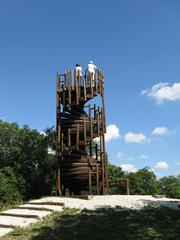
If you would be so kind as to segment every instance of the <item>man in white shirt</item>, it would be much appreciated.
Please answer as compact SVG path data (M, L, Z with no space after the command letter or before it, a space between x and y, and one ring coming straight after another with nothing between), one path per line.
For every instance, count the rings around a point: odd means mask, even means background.
M90 85L90 79L92 76L93 83L93 87L95 85L94 80L95 80L95 76L97 68L96 65L94 65L93 61L89 61L88 66L87 64L86 75L85 73L87 81Z
M90 61L87 66L87 70L89 74L91 74L95 75L96 69L97 69L96 65L94 65L93 61Z

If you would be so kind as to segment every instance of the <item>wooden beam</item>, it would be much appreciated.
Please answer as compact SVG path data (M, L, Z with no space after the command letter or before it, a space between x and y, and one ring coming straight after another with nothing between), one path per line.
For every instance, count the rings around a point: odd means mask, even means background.
M86 130L86 121L85 116L83 120L83 124L84 138L84 144L87 145L87 141Z
M94 96L93 85L93 78L92 80L93 75L91 73L90 78L90 84L91 94L91 98L95 97Z
M97 195L99 195L99 171L98 164L96 164L96 185Z
M92 195L92 182L91 175L91 171L90 167L88 171L89 181L89 195Z
M68 147L72 146L71 145L71 130L72 129L68 128Z
M76 150L79 150L79 123L77 123L76 126Z
M127 195L130 195L129 182L129 178L126 178L126 187Z
M86 82L85 78L83 82L84 96L84 101L88 100L87 99L86 88L86 84L85 80Z

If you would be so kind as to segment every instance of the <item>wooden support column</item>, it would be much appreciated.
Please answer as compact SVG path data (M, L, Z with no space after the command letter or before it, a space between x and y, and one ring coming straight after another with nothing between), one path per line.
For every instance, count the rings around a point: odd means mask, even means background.
M129 182L129 178L126 178L126 189L127 195L130 195Z
M72 129L68 128L68 147L72 146L71 145L71 130Z
M104 161L105 163L104 159L105 161L104 154L104 144L103 140L104 142L103 135L100 136L101 148L101 157L102 155L101 160L102 175L102 194L106 193L105 192L105 189L104 186L105 188L104 184L105 186L104 181Z
M97 76L97 72L96 72L94 81L95 83L95 89L97 95L98 93L98 87Z
M65 90L63 88L63 108L66 106L66 98L65 94L66 94ZM63 109L63 110L64 110L65 109Z
M89 144L90 150L89 148L90 152L90 156L92 157L92 142L91 140Z
M100 107L98 106L97 120L97 133L99 137L100 131Z
M88 171L89 181L89 195L92 195L92 180L91 175L91 171L90 167Z
M79 123L77 123L76 126L76 150L79 150Z
M106 152L106 180L105 178L106 184L106 189L108 193L109 185L109 181L108 180L109 176L107 175L109 175L108 170L108 156Z
M86 80L84 79L83 83L84 97L84 101L88 100L87 99L86 88Z
M95 97L94 96L93 85L93 78L92 80L93 75L91 73L90 78L90 84L91 94L91 98Z
M91 107L89 103L88 107L89 119L90 121L91 117Z
M96 160L98 160L98 144L95 145L96 156Z
M58 195L62 195L61 185L61 181L60 164L61 158L60 145L60 141L61 141L60 137L61 133L60 120L60 100L59 96L60 84L60 76L57 72L57 77L56 94L56 145L57 163L56 181L56 194Z
M70 111L71 109L71 98L72 84L72 72L70 69L69 75L68 88L68 104L69 106L68 107Z
M83 120L83 124L84 138L84 143L86 146L87 142L86 129L86 121L85 116Z
M78 80L76 73L74 74L75 78L75 84L76 98L76 104L79 105L79 93Z
M78 84L78 89L79 97L81 97L81 88L80 75L80 71L78 69L78 78L77 76Z
M90 122L90 131L91 141L93 138L93 119L91 117Z
M67 72L65 72L64 77L64 88L68 87L67 86Z
M94 119L96 119L96 104L94 104Z
M101 80L99 76L98 80L99 84L99 93L102 94L102 89Z
M97 195L99 195L99 170L97 162L96 164L96 185Z

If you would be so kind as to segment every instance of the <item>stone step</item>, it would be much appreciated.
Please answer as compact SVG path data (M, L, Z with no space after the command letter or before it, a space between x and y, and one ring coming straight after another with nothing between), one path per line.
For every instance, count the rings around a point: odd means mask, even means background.
M0 237L5 235L12 231L13 229L14 228L5 227L1 227L0 225Z
M14 217L31 218L42 219L44 217L50 214L52 212L46 211L31 210L29 209L9 209L11 210L4 211L0 213L0 216L9 216Z
M34 223L38 222L38 219L34 218L28 218L8 216L0 216L0 227L2 228L6 228L21 227L25 227L32 223Z
M54 206L52 205L57 206L64 206L64 203L60 202L52 201L41 201L41 199L39 200L34 200L29 202L29 204L33 205L31 204L36 205L49 205Z
M63 209L64 208L60 205L55 205L41 204L43 205L37 204L26 204L22 205L18 206L20 207L16 207L16 209L26 209L40 211L51 211L49 212L56 211L62 211Z

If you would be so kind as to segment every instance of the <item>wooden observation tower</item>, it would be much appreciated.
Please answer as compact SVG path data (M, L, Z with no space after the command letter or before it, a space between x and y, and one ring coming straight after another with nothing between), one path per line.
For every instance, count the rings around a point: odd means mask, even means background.
M106 130L105 117L104 90L104 74L98 69L95 74L90 74L85 77L80 76L80 72L70 70L62 74L57 73L56 99L57 137L57 170L56 191L58 195L64 195L67 188L68 190L75 195L92 194L106 194L108 191L108 166L107 157L105 149L105 135ZM100 107L95 104L91 105L88 102L97 96L100 96L101 100ZM96 137L99 141L93 141Z

